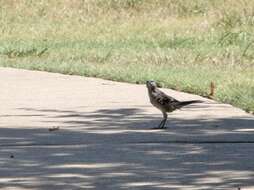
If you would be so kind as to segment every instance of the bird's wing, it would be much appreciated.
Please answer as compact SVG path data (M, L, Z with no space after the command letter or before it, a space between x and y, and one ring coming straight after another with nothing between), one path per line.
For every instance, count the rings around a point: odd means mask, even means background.
M162 105L166 105L175 103L179 102L179 101L167 95L163 92L158 90L157 93L156 97L156 101Z

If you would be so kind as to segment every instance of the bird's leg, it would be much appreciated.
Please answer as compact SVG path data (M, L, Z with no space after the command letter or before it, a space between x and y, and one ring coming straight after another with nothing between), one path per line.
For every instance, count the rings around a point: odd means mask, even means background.
M165 112L163 112L163 118L164 118L162 122L159 127L162 129L166 127L163 126L165 126L167 119L167 113Z
M165 122L165 119L163 119L157 127L151 128L154 129L161 129L161 125Z
M159 127L152 128L155 129L163 129L167 119L167 113L166 112L162 112L163 114L163 119L158 126Z

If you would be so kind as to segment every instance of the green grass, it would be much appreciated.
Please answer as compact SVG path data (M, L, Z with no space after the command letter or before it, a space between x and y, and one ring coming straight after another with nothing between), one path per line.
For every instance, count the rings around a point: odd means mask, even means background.
M75 0L71 1L63 0L52 1L48 0L12 0L8 1L0 1L0 66L22 68L104 78L112 80L136 83L143 83L149 79L157 80L162 86L203 95L208 95L210 82L214 82L216 86L215 99L219 101L229 103L250 112L254 112L254 10L254 1L234 0L151 0Z

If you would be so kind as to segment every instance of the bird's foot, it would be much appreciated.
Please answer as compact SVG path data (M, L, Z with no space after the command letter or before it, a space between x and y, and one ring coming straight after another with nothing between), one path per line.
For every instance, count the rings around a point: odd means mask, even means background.
M160 130L161 129L162 130L168 128L166 127L155 127L150 129L155 130Z

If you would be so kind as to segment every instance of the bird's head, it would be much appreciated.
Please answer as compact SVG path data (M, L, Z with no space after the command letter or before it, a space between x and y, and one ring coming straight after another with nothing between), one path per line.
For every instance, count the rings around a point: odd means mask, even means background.
M148 89L153 91L157 86L156 82L151 80L147 81L146 80L146 85Z

